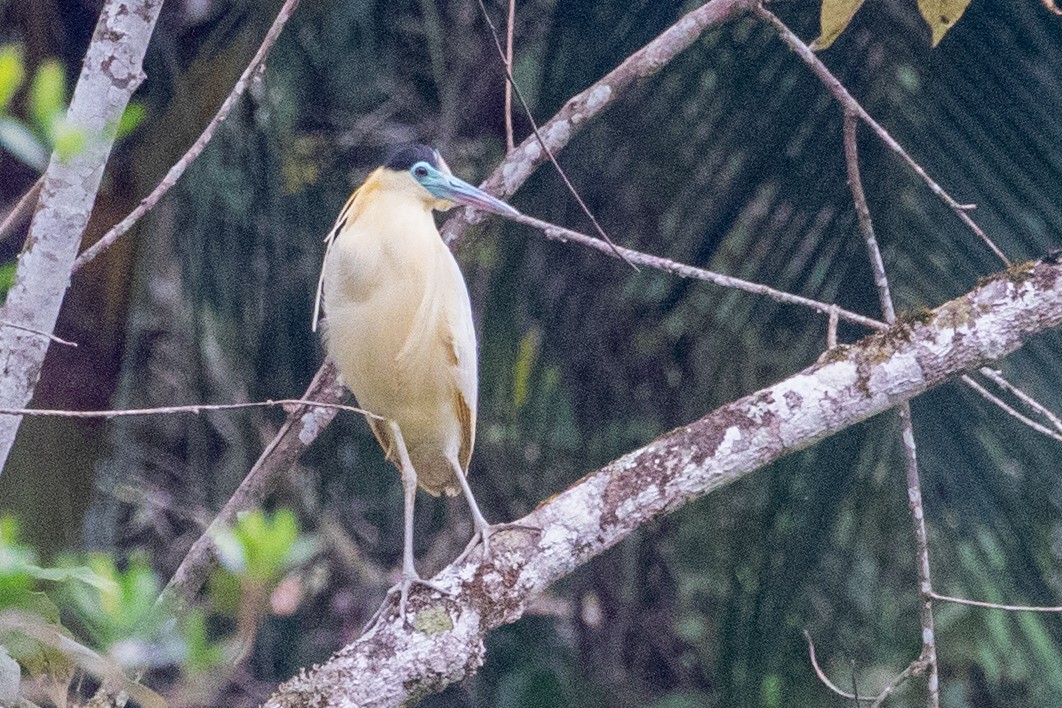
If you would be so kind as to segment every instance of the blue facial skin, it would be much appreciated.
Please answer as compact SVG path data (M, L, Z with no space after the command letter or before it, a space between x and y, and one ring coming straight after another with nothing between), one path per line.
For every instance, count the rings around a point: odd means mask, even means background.
M453 202L457 204L505 216L520 216L520 212L508 204L454 176L446 174L425 161L419 161L409 168L410 175L431 194L437 198Z

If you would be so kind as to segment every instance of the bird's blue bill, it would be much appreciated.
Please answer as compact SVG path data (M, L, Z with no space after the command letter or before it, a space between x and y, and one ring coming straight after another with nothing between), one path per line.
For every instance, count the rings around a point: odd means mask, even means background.
M521 216L520 212L508 204L454 176L446 174L426 163L422 162L414 166L412 171L415 179L435 197L480 210L494 213L504 216Z

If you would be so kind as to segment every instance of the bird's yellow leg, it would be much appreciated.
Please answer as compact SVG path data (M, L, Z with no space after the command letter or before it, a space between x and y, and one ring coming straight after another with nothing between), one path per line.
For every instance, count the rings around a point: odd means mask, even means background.
M453 595L451 591L431 581L421 578L415 569L413 550L414 506L417 487L417 476L409 457L399 426L393 421L388 421L392 439L397 449L400 471L404 492L404 527L402 577L400 583L390 589L387 596L399 592L399 615L403 623L407 624L407 607L409 591L414 584L419 584L446 595ZM379 617L379 613L369 622L371 627Z
M480 510L469 485L464 472L459 464L453 462L454 473L460 485L469 506L475 528L475 533L467 546L457 559L456 563L463 562L478 544L482 542L482 560L486 561L490 556L489 538L494 532L506 529L522 529L538 533L542 531L537 527L514 523L503 523L492 525L488 523Z

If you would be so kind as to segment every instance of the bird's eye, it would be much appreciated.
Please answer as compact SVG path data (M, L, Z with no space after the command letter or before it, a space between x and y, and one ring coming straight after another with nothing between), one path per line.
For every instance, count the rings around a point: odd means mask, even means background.
M414 166L413 171L414 176L419 179L425 179L428 175L428 169L426 165L422 163L420 163Z

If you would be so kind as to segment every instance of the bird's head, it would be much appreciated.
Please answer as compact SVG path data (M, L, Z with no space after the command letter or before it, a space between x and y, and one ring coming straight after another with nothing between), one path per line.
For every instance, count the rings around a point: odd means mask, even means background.
M387 180L391 188L407 191L424 202L428 208L443 211L461 205L506 216L518 216L519 212L506 203L454 176L437 150L424 145L412 145L399 150L381 169L381 176Z

